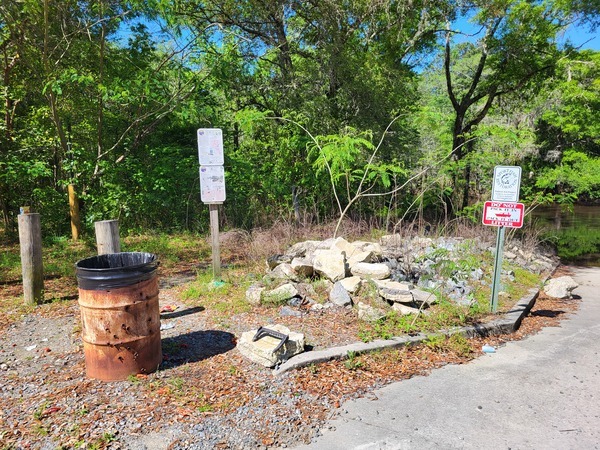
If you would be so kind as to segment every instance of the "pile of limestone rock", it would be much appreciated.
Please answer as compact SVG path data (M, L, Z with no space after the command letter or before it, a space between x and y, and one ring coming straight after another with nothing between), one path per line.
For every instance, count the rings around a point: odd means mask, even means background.
M387 308L375 308L360 301L361 295L356 295L363 289L375 290L383 305L387 304L393 310L403 314L423 313L431 305L437 302L436 293L441 293L456 303L467 305L473 301L471 294L475 285L483 283L484 273L479 262L486 251L495 251L489 243L458 238L404 238L398 235L382 236L379 243L361 241L349 242L341 237L318 241L312 240L296 243L283 254L270 257L267 262L268 268L264 282L254 284L246 291L246 298L251 304L271 303L295 306L308 304L310 310L317 310L334 306L357 306L359 318L366 320L377 320L385 316ZM526 253L517 247L504 250L504 258L535 272L550 270L556 263L550 258L537 253ZM316 294L311 284L306 281L319 278L329 284L327 302L321 303L314 301ZM299 315L298 311L288 308L281 311L285 315ZM502 278L511 280L515 274L510 271L505 271ZM470 259L471 265L461 263ZM442 277L441 267L446 269Z
M358 318L367 321L378 321L392 311L402 314L427 314L427 308L438 301L436 293L441 293L456 303L467 305L472 301L471 291L476 283L483 284L484 273L477 259L487 251L496 251L489 243L458 238L405 238L398 235L382 236L379 243L361 241L349 242L341 237L320 241L310 240L295 244L282 255L273 256L267 260L267 273L262 282L253 284L246 292L247 301L255 305L267 303L281 305L280 315L299 316L307 312L336 307L356 307ZM273 330L289 336L289 341L276 352L279 341L271 337L256 339L257 329L244 333L238 343L239 350L256 362L271 367L303 350L303 335L291 333L286 327L274 325ZM504 257L532 271L539 272L551 269L555 263L550 257L535 253L527 253L515 247L505 251ZM316 279L327 284L328 301L315 301L318 296L310 281ZM504 279L514 277L511 271L503 273ZM470 260L471 264L461 264L462 260ZM445 268L444 276L440 272L440 268Z
M278 255L268 259L267 283L255 283L246 291L246 298L251 304L271 303L295 305L309 305L309 310L318 310L335 306L347 307L354 305L353 297L362 289L369 288L376 291L382 301L386 302L391 309L403 314L413 314L424 310L437 301L436 295L418 288L411 282L392 279L393 265L389 263L390 256L385 247L378 243L361 241L349 242L342 237L323 241L306 241L295 244L282 255ZM388 311L357 301L358 317L365 320L377 320L385 316ZM323 303L313 301L316 294L308 280L318 277L329 284L328 302ZM266 284L277 287L267 289ZM287 310L291 316L295 313L291 310Z

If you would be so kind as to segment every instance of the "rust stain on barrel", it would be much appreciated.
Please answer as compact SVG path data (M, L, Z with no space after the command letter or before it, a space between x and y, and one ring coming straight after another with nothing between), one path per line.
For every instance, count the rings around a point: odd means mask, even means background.
M79 288L79 302L81 314L83 339L87 376L105 381L125 380L130 375L140 373L150 373L156 370L162 359L160 331L160 316L158 296L158 277L154 276L148 280L142 281L126 287L107 290L86 290Z

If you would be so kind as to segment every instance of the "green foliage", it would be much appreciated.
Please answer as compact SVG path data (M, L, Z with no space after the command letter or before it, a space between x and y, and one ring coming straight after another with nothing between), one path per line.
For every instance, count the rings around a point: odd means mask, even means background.
M554 200L559 203L572 203L579 198L600 198L600 158L590 156L580 151L572 150L566 150L563 156L560 165L546 169L538 176L536 183L537 187L544 190L549 190L554 193Z
M586 255L600 254L600 230L587 227L575 227L575 228L556 231L549 233L549 239L554 242L557 248L557 253L560 258L566 260L573 260Z

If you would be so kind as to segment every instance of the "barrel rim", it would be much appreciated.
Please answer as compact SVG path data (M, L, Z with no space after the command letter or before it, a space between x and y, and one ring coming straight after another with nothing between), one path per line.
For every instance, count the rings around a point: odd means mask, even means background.
M117 253L109 253L85 258L76 262L75 265L77 271L85 271L100 272L120 270L134 270L154 264L158 264L157 255L149 252L121 252ZM114 255L143 255L149 257L148 261L130 265L111 267L86 267L81 265L81 263L94 260L106 259Z

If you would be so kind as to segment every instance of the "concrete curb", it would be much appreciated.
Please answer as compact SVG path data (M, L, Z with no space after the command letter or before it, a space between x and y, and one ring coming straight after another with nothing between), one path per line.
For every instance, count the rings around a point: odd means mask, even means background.
M434 333L420 333L416 335L396 337L388 340L377 340L366 343L359 342L323 350L302 353L291 358L282 364L272 372L275 377L291 370L336 359L344 359L348 357L348 353L352 352L357 355L363 353L384 349L394 348L409 345L414 345L422 342L433 336L444 334L448 336L461 333L466 337L487 336L511 333L517 330L526 314L532 309L539 294L539 290L534 288L529 290L527 294L517 301L511 309L500 318L487 323L464 327L459 327Z

